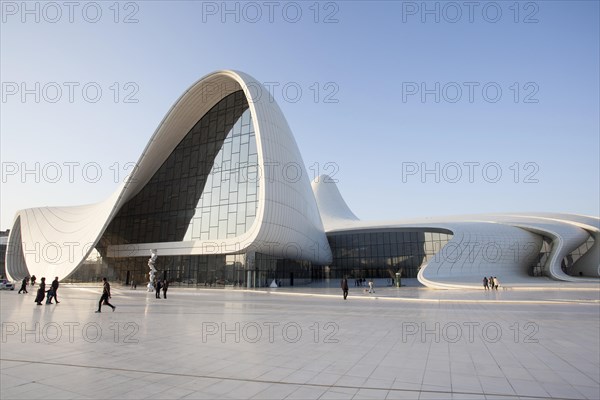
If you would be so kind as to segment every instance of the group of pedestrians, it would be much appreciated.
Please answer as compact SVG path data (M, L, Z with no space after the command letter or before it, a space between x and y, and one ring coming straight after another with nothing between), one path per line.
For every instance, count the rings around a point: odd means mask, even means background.
M46 291L46 286L45 277L42 277L36 295L34 302L38 305L42 305L42 303L46 298L46 304L54 304L52 301L53 299L56 304L60 303L57 297L57 293L59 286L59 281L57 276L51 284L50 288ZM28 276L23 279L21 288L18 293L20 294L21 292L28 293L27 288L30 279ZM35 274L31 278L31 286L35 285Z
M46 278L42 276L36 295L34 302L38 305L41 305L45 298L45 304L59 304L57 293L59 286L59 278L55 277L48 290L46 290ZM114 311L116 307L110 304L107 300L111 297L110 292L110 286L106 278L103 278L103 292L99 304L98 312L100 312L102 304L110 306ZM27 285L34 286L36 279L34 274L31 278L27 276L23 278L21 287L18 294L22 292L27 293Z
M498 290L499 282L498 278L494 276L495 277L490 276L489 278L484 276L483 281L484 290Z
M95 313L101 313L101 309L102 305L106 305L112 308L113 313L117 307L109 303L109 299L111 298L110 285L105 276L103 279L103 292L100 299L98 309ZM165 279L164 281L154 281L155 292L155 296L160 299L160 292L162 288L164 299L168 298L167 297L167 292L169 284L168 280Z
M367 281L365 278L357 278L359 279L355 279L354 286L356 287L360 287L364 286Z
M58 304L57 292L59 287L59 278L55 277L48 290L46 290L46 278L42 277L40 281L34 302L38 305L42 305L44 299L46 304ZM103 279L103 289L96 313L100 313L103 304L104 305L110 306L113 312L117 307L109 303L111 296L110 285L105 276ZM167 298L167 292L169 285L169 281L165 279L162 281L154 281L154 285L156 292L156 298L160 298L160 292L162 288L164 300ZM23 278L18 294L24 293L25 294L29 293L26 286L34 286L37 278L33 274L31 277L27 276ZM136 288L136 285L132 280L132 288Z
M99 303L98 309L95 313L101 313L101 309L102 305L106 305L112 308L113 313L117 307L113 305L108 301L111 297L110 285L105 276L103 279L103 291ZM167 279L163 281L154 281L155 292L155 296L160 299L160 292L162 288L164 299L168 298L167 297L167 292L169 284Z
M57 292L59 287L59 280L57 276L51 284L50 288L46 291L46 278L42 277L40 281L34 302L38 305L42 305L42 301L46 300L46 304L58 304ZM103 289L96 313L100 313L103 304L104 305L110 306L113 312L117 307L109 303L111 296L110 285L105 276L103 279ZM164 300L167 298L167 291L170 283L166 279L162 281L155 281L154 285L156 292L156 298L160 298L160 292L162 288ZM34 286L36 281L35 275L24 277L19 291L18 294L24 293L27 294L27 286Z
M31 279L31 281L30 285L33 286L35 285L36 278L34 274L31 278L28 276L27 276L24 278L23 278L21 287L18 293L19 295L21 292L28 293L27 288L27 286Z
M166 299L167 297L167 292L169 284L168 279L167 281L166 279L161 282L160 280L154 282L155 292L155 296L157 299L161 299L160 294L161 288L163 292L163 298Z
M343 277L340 283L343 292L343 296L344 300L346 300L349 292L348 282L347 278ZM375 293L374 287L374 283L372 279L369 279L368 284L368 289L365 289L365 293ZM366 279L362 278L355 280L355 286L362 286L363 281L366 281Z

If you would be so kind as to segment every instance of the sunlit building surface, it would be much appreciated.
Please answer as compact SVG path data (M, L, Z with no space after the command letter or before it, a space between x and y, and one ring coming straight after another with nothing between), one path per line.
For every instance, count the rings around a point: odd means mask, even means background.
M258 81L239 71L218 71L203 78L190 87L171 108L148 143L131 177L109 198L97 204L73 207L49 207L20 210L16 215L7 244L6 271L9 278L16 281L27 275L58 277L63 281L97 281L103 277L126 284L147 282L150 250L156 251L159 277L181 285L263 287L276 282L282 285L306 284L317 279L417 277L422 284L436 288L480 287L483 276L500 276L503 284L526 284L544 279L571 282L597 280L600 275L600 225L598 217L562 214L499 214L463 216L423 220L368 222L359 220L348 208L331 177L321 176L310 182L294 137L278 105Z

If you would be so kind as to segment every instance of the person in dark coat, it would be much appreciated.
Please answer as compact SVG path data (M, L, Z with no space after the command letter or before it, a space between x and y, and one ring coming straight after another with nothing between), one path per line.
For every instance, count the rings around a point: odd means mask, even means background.
M160 280L157 280L155 286L155 297L159 299L161 298L160 295L160 291L162 287L161 282Z
M45 277L42 277L41 280L40 285L38 289L35 301L37 305L42 305L42 301L44 300L46 291L45 288ZM34 279L32 276L32 280Z
M31 280L31 286L34 286L35 285L36 277L35 275L32 275Z
M103 280L103 292L100 300L98 309L95 313L100 313L101 311L101 307L103 304L111 307L113 312L116 308L117 307L109 303L108 299L111 298L110 285L108 282L106 277L104 277Z
M344 300L346 300L348 295L349 288L348 287L348 283L346 278L343 278L341 281L341 287L343 291L343 296Z
M165 279L163 282L162 291L163 289L163 298L166 299L167 297L167 293L168 287L169 285L168 280Z
M28 293L27 289L26 288L29 281L29 277L27 276L23 279L21 287L18 293L19 294L23 291L24 293Z

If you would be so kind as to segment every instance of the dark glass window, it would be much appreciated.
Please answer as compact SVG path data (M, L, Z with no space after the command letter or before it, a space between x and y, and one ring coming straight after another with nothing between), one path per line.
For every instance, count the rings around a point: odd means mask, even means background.
M328 236L329 243L332 250L333 257L330 278L339 278L346 276L354 278L395 278L395 273L401 271L404 277L415 278L421 265L433 257L451 239L452 235L445 233L418 231L390 230L381 232L367 232L359 234L333 234Z
M191 240L212 240L235 236L244 233L254 221L258 204L258 179L249 180L247 170L251 164L256 171L258 158L251 114L243 92L238 91L221 100L199 120L177 146L142 190L121 209L104 234L102 244L146 243ZM241 149L241 142L245 143Z

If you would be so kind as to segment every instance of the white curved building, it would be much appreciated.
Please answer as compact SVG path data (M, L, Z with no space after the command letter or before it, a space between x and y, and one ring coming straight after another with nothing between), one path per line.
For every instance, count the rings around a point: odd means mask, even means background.
M388 277L393 277L393 272L402 269L405 276L417 276L420 282L429 287L444 289L480 287L484 276L498 276L504 285L529 285L549 280L575 282L599 282L600 272L600 219L595 217L553 213L520 214L490 214L470 215L397 221L360 221L352 212L342 198L336 186L328 176L322 176L312 183L313 189L333 254L333 264L346 264L345 271L351 274L352 270L373 266L380 270L385 269ZM348 256L353 250L359 250L359 256ZM378 247L383 246L383 257L381 248L374 251L373 240Z
M199 285L228 284L254 287L267 285L274 279L288 285L329 277L394 277L399 270L406 276L417 276L424 285L440 288L468 287L479 284L483 276L498 275L504 284L527 282L541 275L555 280L574 281L599 277L600 233L598 218L560 214L463 216L437 220L370 223L359 220L344 202L335 184L327 176L319 177L311 184L292 133L279 107L266 89L249 75L233 71L219 71L204 77L190 87L176 102L160 124L143 152L131 177L109 198L97 204L74 207L50 207L21 210L17 213L9 237L6 258L7 275L14 280L30 275L89 281L94 281L104 276L123 282L147 280L149 250L158 251L157 269L170 281Z

